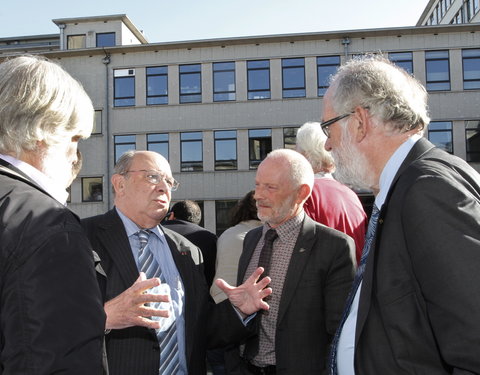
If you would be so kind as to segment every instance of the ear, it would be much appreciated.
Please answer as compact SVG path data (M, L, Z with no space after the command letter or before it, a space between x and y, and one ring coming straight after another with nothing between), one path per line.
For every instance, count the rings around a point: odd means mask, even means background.
M115 193L115 194L119 196L123 195L123 194L125 187L125 177L119 174L114 174L111 179L112 186L114 187Z
M357 125L355 129L355 138L356 142L360 143L367 135L370 129L369 124L370 126L370 117L367 109L363 108L364 107L357 106L353 115L357 121Z
M310 195L311 191L311 188L306 184L302 184L299 189L298 191L297 198L297 203L304 203Z

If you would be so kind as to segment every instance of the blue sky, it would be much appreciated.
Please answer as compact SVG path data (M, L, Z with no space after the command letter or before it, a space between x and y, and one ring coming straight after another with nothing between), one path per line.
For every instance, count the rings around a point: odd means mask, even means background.
M223 0L135 0L84 0L80 1L36 0L17 1L5 0L0 9L0 37L21 36L58 33L58 27L50 20L60 18L81 17L114 14L126 14L139 29L143 31L150 43L161 42L258 35L262 35L391 27L415 25L429 0L243 0L239 1Z

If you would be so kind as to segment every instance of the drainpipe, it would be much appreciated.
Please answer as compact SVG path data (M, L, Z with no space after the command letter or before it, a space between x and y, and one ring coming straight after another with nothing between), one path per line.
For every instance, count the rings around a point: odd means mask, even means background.
M348 60L348 51L349 53L348 47L350 43L350 41L349 37L344 37L342 41L343 47L344 45L344 50L345 60Z
M110 127L109 104L109 65L111 61L111 55L104 50L105 56L102 60L102 62L105 66L105 123L106 161L106 175L105 179L106 189L105 188L106 195L107 209L110 209L111 195L110 182L109 177L110 179L110 150L111 144L110 137Z
M60 50L65 50L65 38L64 31L66 27L66 25L64 24L59 24L58 26L60 30Z

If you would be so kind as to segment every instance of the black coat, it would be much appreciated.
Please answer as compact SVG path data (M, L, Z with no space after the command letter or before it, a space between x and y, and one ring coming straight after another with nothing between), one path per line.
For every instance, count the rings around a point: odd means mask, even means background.
M0 374L102 374L102 344L105 320L102 300L96 278L92 250L76 216L69 210L50 196L19 170L0 159L0 338Z

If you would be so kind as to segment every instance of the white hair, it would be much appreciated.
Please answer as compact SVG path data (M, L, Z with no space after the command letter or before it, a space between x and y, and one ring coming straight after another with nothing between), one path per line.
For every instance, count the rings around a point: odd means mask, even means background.
M322 172L331 172L335 171L334 160L331 154L325 148L325 142L327 138L318 122L307 122L298 129L296 137L296 150L304 155L311 165L315 173Z

